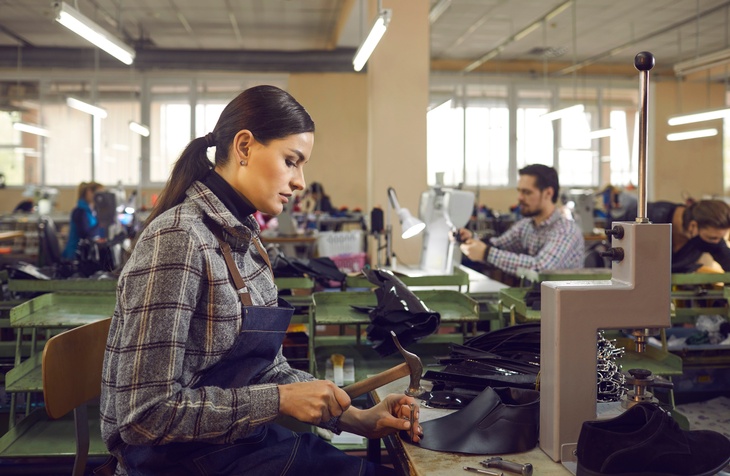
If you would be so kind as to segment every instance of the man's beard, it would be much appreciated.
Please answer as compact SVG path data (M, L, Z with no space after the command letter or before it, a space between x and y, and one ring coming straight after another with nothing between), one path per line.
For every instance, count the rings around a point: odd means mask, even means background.
M541 208L537 208L535 209L526 211L522 211L522 209L520 212L522 216L528 218L540 215L542 213L542 209Z

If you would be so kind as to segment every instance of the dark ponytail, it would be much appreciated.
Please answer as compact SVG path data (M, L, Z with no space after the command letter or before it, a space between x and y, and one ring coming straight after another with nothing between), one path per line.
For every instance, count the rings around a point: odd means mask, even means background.
M145 223L145 227L161 214L185 200L185 192L195 181L203 179L214 166L224 166L228 163L230 148L237 133L244 129L250 130L257 141L265 145L274 140L301 133L314 132L314 123L305 109L290 94L274 86L264 85L250 88L242 92L225 107L218 120L213 132L190 142L177 161L163 190L153 210ZM214 165L208 160L206 151L209 146L216 146Z

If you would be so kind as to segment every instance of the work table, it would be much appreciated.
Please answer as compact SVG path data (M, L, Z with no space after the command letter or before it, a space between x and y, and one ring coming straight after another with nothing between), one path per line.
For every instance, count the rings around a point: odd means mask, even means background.
M456 475L479 474L465 471L462 467L467 466L484 469L479 463L491 457L500 456L505 460L522 464L530 463L533 467L533 476L568 476L572 473L560 463L553 462L538 446L529 452L504 455L470 455L435 451L422 448L404 441L396 434L385 438L385 443L395 467L403 474L409 474L413 476L452 476ZM371 392L371 396L377 403L382 398L391 393L403 393L409 382L408 377L404 377ZM417 400L420 406L420 421L426 421L443 416L455 410L436 409L424 407L421 400ZM491 471L504 472L504 476L517 476L517 474L491 468ZM430 386L430 382L423 381L424 386ZM423 438L428 438L427 433Z

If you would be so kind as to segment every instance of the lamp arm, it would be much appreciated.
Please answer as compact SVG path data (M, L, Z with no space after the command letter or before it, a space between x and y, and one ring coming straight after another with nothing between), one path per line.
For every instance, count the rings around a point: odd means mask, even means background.
M398 212L400 211L400 206L397 198L396 193L393 187L389 187L387 191L389 200L392 207Z

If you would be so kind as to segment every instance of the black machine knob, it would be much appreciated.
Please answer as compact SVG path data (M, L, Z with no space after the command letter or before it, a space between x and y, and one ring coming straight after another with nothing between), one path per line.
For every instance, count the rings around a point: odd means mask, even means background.
M606 251L600 253L601 256L610 258L613 261L622 261L624 258L624 252L623 248L617 247L615 248L611 248Z
M613 227L613 228L605 230L605 234L609 237L613 236L617 239L622 239L624 235L624 228L621 226L617 225Z
M649 71L654 67L655 63L655 59L653 54L647 51L642 51L635 56L634 64L636 69L640 71Z
M640 379L644 380L649 378L652 374L652 372L646 369L631 369L627 371L632 377L636 379Z

